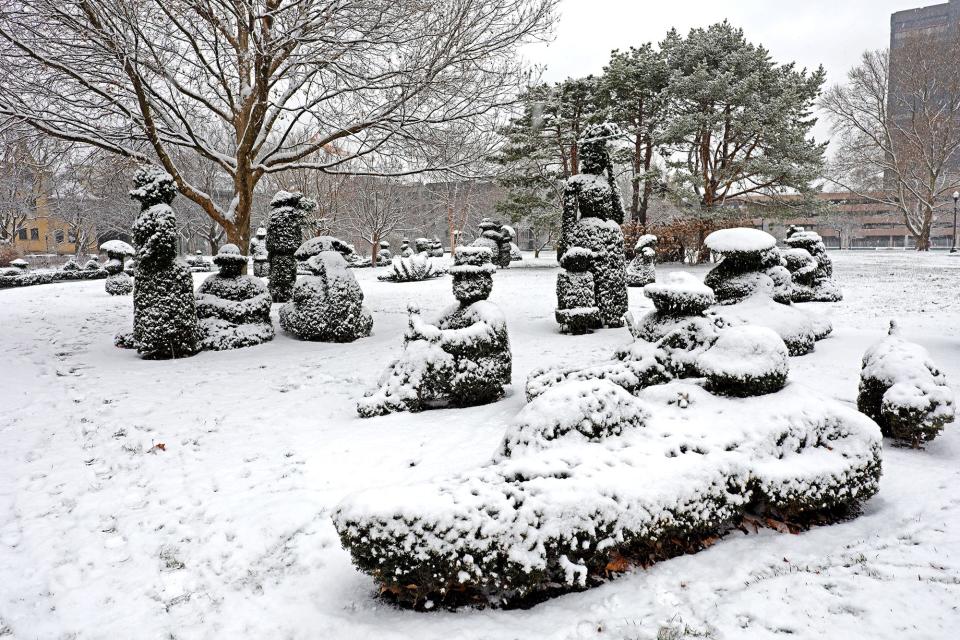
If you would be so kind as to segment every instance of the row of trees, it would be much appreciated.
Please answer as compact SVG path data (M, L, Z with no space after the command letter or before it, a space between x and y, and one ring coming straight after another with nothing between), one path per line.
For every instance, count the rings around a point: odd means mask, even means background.
M666 194L677 206L671 212L697 211L690 216L706 220L732 199L755 194L771 195L771 203L785 193L811 193L823 169L825 145L814 141L810 134L816 119L812 114L825 77L822 67L812 71L774 62L765 48L747 41L742 31L724 22L683 35L672 29L658 46L650 43L624 51L614 50L601 74L531 87L523 96L522 108L502 131L507 141L497 158L505 170L501 179L508 193L499 209L516 221L523 218L532 228L555 234L559 211L561 180L579 172L577 141L586 125L607 120L618 124L625 135L615 158L629 193L629 220L642 230L647 228L653 200Z

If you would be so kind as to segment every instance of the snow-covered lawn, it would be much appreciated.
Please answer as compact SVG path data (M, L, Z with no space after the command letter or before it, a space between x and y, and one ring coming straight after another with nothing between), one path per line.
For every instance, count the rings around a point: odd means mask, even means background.
M371 638L585 638L612 639L673 638L957 638L960 620L960 426L951 425L923 452L885 446L882 488L856 520L799 534L734 532L703 552L635 570L591 591L563 596L528 609L420 613L397 609L376 598L372 579L354 569L331 524L330 511L345 494L361 489L421 481L482 464L496 451L507 423L524 405L523 384L532 368L605 359L630 337L626 328L575 337L558 335L553 317L556 268L513 268L496 274L492 299L507 315L514 357L513 385L507 398L491 406L358 419L354 404L400 349L408 301L434 311L453 303L449 278L402 284L378 282L372 270L356 271L375 321L372 337L347 345L300 342L280 332L272 343L235 351L207 352L185 360L150 362L112 346L113 334L130 326L132 299L107 296L102 281L64 283L0 292L0 638ZM893 252L833 252L837 279L847 298L841 303L804 305L833 319L835 332L809 355L790 359L791 377L845 402L855 402L861 355L895 317L905 338L924 345L955 385L960 384L960 257ZM631 310L651 307L638 289L630 290Z

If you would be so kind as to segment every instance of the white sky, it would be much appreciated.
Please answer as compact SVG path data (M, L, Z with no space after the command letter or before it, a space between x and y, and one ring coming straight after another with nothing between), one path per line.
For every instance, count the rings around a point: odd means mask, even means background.
M552 43L528 46L526 56L535 64L545 66L544 81L558 81L568 77L600 73L613 48L623 49L649 41L659 42L671 27L676 27L681 33L727 19L735 26L743 28L748 41L766 46L776 62L795 62L800 67L814 68L822 64L827 72L827 86L843 81L847 70L856 63L863 50L885 48L889 42L890 14L895 11L933 4L938 2L918 0L799 0L784 2L765 0L563 0L555 39ZM819 122L814 134L820 141L828 138L828 130L824 122Z

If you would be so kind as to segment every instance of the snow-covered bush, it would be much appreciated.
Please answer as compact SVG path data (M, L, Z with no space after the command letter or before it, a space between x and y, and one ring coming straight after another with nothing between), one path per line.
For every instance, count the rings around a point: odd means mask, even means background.
M94 271L99 270L103 268L99 261L95 258L89 258L84 264L82 268L85 271Z
M71 256L63 265L61 268L62 271L71 272L81 271L81 268L77 261Z
M436 262L426 253L418 253L406 258L398 257L393 259L390 267L386 273L377 276L380 281L400 282L410 282L421 281L442 276L446 273L442 266Z
M499 221L488 218L484 218L479 225L481 233L479 238L474 241L471 246L488 248L492 254L491 262L498 267L508 267L511 261L510 252L510 235Z
M280 324L284 330L304 340L327 342L351 342L359 338L369 336L373 325L372 315L363 305L363 292L341 253L331 250L320 252L310 257L307 263L313 275L303 278L294 288L291 301L281 307L279 314Z
M884 435L916 448L935 438L946 424L954 420L953 394L944 375L932 361L927 351L919 345L905 341L900 335L895 323L891 321L889 336L869 348L863 357L857 404L859 410L878 423Z
M438 258L442 258L445 252L443 245L439 238L435 236L430 244L430 248L428 254L431 257Z
M620 225L623 220L623 205L613 173L613 167L607 147L608 140L621 135L616 125L607 123L600 125L592 125L587 128L580 143L581 173L568 178L564 189L561 246L563 254L576 246L592 252L589 269L594 281L594 304L598 307L602 326L613 327L623 326L627 305L623 235Z
M287 302L291 298L297 275L297 259L293 256L302 243L303 226L308 208L304 201L311 202L297 192L293 193L281 190L276 193L270 203L271 210L267 228L266 247L268 253L270 269L269 289L273 302Z
M635 256L626 269L626 282L629 287L643 287L656 281L656 272L655 268L657 236L652 234L644 234L639 237L634 248Z
M377 266L386 266L391 264L393 257L389 241L381 241L379 244L377 258Z
M250 241L250 246L249 251L253 261L253 276L264 278L269 276L269 253L266 246L267 229L261 226L256 229L254 237Z
M308 262L311 257L318 255L322 252L327 251L334 251L340 254L349 265L352 262L357 258L354 247L348 243L334 236L325 235L314 237L302 243L296 250L294 256L296 260L302 263Z
M211 272L213 269L212 264L205 259L201 251L197 250L194 255L189 256L184 260L192 272Z
M784 242L790 247L790 257L785 256L787 267L793 275L794 287L792 298L795 302L815 301L830 302L842 300L842 292L832 278L833 272L832 263L820 234L810 231L806 231L801 227L791 227ZM815 263L812 270L809 261L798 252L805 251Z
M191 273L185 265L176 261L177 235L175 216L170 204L177 193L172 176L155 167L143 167L135 175L131 197L140 202L141 210L133 227L133 235L137 250L137 274L134 285L134 325L132 335L122 335L115 341L118 346L134 346L143 358L156 359L178 358L195 354L199 349L199 330Z
M797 385L780 392L743 400L713 396L698 386L676 382L647 389L637 399L607 380L563 384L530 403L512 422L494 459L479 468L425 483L368 490L345 498L333 513L334 524L354 563L378 582L382 591L409 605L425 607L465 604L514 605L566 590L579 590L604 581L610 562L627 558L641 562L698 549L698 542L724 531L748 510L793 519L840 515L877 492L880 469L881 440L876 424L852 409Z
M563 271L558 274L556 289L558 302L555 316L562 332L576 335L583 334L602 326L599 309L596 305L594 279L589 269L594 255L592 251L581 247L571 247L563 255L560 261Z
M832 325L829 319L812 311L792 305L778 304L765 295L754 295L738 303L720 307L715 310L715 315L729 326L734 326L747 324L770 328L778 334L785 343L791 356L801 356L814 350L815 342L826 338L832 331Z
M707 389L716 394L739 397L757 396L778 391L785 385L789 369L787 348L782 339L771 329L750 325L728 328L720 332L712 347L700 355L695 366L707 379Z
M631 334L635 339L650 342L657 342L678 329L681 329L672 339L671 345L679 340L684 343L688 342L690 332L699 333L706 327L712 325L713 321L704 323L698 320L691 325L691 318L703 318L705 311L716 301L712 290L691 274L684 272L674 272L667 275L662 283L653 283L644 287L644 294L653 302L655 310L635 319L631 316L628 324ZM710 329L706 329L708 335L712 338L714 332ZM688 339L680 339L685 335Z
M111 295L128 295L134 290L133 279L124 271L124 262L125 258L135 255L135 250L127 243L120 240L110 240L100 245L100 250L107 254L108 261L104 267L108 274L105 284L105 291Z
M757 294L766 295L781 303L789 303L792 295L792 281L789 273L784 266L774 236L760 230L749 228L732 228L715 231L706 237L705 244L710 250L723 256L722 261L708 273L703 282L714 291L719 304L732 304Z
M432 243L430 239L423 237L419 237L414 240L415 253L420 254L425 254L429 255L430 251L431 251Z
M247 257L242 255L236 245L228 244L221 247L213 262L219 267L219 273L211 276L202 283L196 295L196 302L201 334L201 348L208 350L227 350L260 344L273 339L274 329L270 319L271 299L266 286L258 278L241 274L242 269L247 263Z
M511 262L520 261L523 259L522 254L517 244L516 245L517 234L514 228L509 225L503 225L502 229L507 234L510 248L510 258Z
M432 319L424 319L415 307L410 307L409 326L404 338L404 348L399 358L390 364L381 377L377 388L366 395L358 404L358 413L365 418L398 411L418 411L438 406L471 406L492 402L502 397L505 385L510 383L512 362L505 318L498 307L486 300L492 288L492 274L497 268L490 263L491 253L486 247L458 247L455 256L455 265L449 269L453 277L453 292L459 302Z

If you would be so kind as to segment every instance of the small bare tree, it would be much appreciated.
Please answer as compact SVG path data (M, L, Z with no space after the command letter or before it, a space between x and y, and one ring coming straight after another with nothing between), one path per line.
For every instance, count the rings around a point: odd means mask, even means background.
M345 220L347 228L370 246L372 265L376 266L380 242L401 226L407 218L409 198L405 191L410 191L394 179L370 177L360 177L349 180L349 192L345 199Z
M885 205L898 212L915 242L916 250L929 250L930 235L938 210L950 201L950 194L958 188L958 168L960 164L960 70L956 63L960 53L960 41L955 35L936 37L907 36L892 52L886 50L865 52L859 65L850 70L847 83L829 88L820 104L829 115L838 147L827 174L832 181L872 202Z

